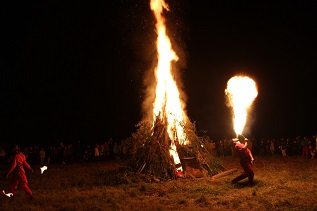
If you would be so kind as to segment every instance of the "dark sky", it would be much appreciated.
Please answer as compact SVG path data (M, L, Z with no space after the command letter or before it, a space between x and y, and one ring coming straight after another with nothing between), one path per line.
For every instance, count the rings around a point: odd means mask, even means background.
M155 61L155 45L154 18L149 6L149 1L124 0L86 2L48 1L6 1L1 3L2 13L2 40L1 84L0 97L1 141L53 142L57 140L72 141L80 139L86 141L102 141L111 137L118 140L129 136L136 130L135 126L142 118L141 107L144 97L143 77ZM298 135L311 135L316 133L317 101L316 80L314 74L316 70L317 4L312 1L289 1L274 4L242 1L185 0L180 2L169 0L170 12L166 13L168 33L172 41L173 47L180 58L178 65L183 84L183 89L187 96L187 114L196 125L199 132L206 130L210 138L226 138L232 136L231 116L229 108L225 104L224 90L228 81L233 75L246 74L256 81L259 93L254 105L245 135L259 137L292 137Z

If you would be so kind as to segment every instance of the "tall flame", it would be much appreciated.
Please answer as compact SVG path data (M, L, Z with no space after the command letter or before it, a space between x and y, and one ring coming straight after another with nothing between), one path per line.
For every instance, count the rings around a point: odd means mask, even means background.
M169 38L166 34L165 18L162 15L163 9L169 10L168 5L162 0L151 0L150 5L156 19L157 44L158 62L157 66L155 69L155 75L157 84L156 87L156 94L155 101L153 105L153 117L154 121L158 116L162 120L167 120L167 131L172 143L171 144L170 154L173 156L175 164L181 163L180 162L176 149L175 141L179 140L179 143L184 145L188 144L185 133L183 129L183 126L186 121L186 116L184 110L185 105L180 98L180 94L175 81L171 73L171 61L177 61L178 57L171 47L171 43Z
M246 123L248 111L255 98L257 97L258 93L256 86L256 84L251 78L244 76L235 76L230 79L227 83L227 88L225 91L229 101L229 106L232 107L233 111L233 118L234 130L237 136L242 134L244 128Z

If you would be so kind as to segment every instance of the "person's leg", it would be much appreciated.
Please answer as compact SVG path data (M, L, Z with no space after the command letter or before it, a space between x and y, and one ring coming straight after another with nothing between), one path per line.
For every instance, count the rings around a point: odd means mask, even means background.
M29 187L28 184L29 183L21 182L21 186L24 191L25 191L27 195L32 196L32 192Z
M32 192L30 188L29 187L28 181L25 175L21 175L20 179L19 177L20 182L19 180L22 189L24 190L27 195L32 196Z
M232 183L235 183L246 178L248 175L244 172L241 173L241 174L232 180Z
M304 146L306 147L303 147L303 155L304 157L308 157L308 147Z
M245 164L244 163L240 161L240 164L244 171L245 172L243 172L231 181L233 182L231 183L235 183L246 178L247 176L245 169Z
M247 163L249 164L246 164L244 169L247 175L249 181L249 185L253 185L254 173L253 168L251 163Z
M240 163L244 171L243 173L242 173L234 179L231 181L234 183L244 179L248 177L249 182L248 180L249 185L253 185L254 172L253 169L252 164L248 162L243 162L245 163Z
M21 178L20 182L21 188L25 191L27 195L32 196L32 192L28 185L28 181L27 181L26 177L22 178Z
M16 194L17 186L18 188L19 181L17 177L13 177L11 183L10 187L10 191L14 196Z

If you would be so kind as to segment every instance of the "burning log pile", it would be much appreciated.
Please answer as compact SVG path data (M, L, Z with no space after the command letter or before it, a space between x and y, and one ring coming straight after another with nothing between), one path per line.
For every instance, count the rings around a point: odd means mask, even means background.
M175 169L180 166L175 165L173 158L170 154L171 141L167 132L167 126L160 118L156 118L154 124L150 121L143 120L138 123L137 130L127 142L127 146L129 154L125 164L130 167L132 171L144 174L153 175L162 179L176 179ZM188 122L183 127L190 141L190 145L183 145L177 144L177 152L180 158L182 166L184 170L184 176L196 177L208 176L212 176L218 173L224 169L223 167L213 153L207 138L198 136L195 127L193 123ZM190 166L190 163L185 163L186 158L190 158L194 162L190 162L195 166ZM199 172L198 176L197 176L196 172Z
M138 131L132 134L132 138L127 144L129 153L129 157L127 161L128 165L133 169L131 170L141 173L145 173L153 175L164 178L169 177L173 174L174 170L172 158L169 155L169 148L168 137L166 137L166 129L161 122L156 122L154 128L152 129L151 122L142 121L137 125Z

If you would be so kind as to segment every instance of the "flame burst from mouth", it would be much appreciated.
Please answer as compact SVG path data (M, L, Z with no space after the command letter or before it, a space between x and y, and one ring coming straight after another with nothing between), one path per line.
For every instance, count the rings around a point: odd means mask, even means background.
M150 5L156 19L157 44L158 62L156 69L155 67L156 87L156 94L155 101L153 105L153 123L157 116L163 121L167 120L167 130L169 137L171 140L170 153L174 160L175 164L179 164L180 160L176 148L175 142L177 141L181 144L186 145L188 141L183 127L186 122L186 115L184 111L185 104L181 100L179 91L171 72L171 61L178 61L178 57L172 48L170 40L166 33L165 19L162 15L163 9L169 10L168 5L162 0L151 0ZM181 170L180 166L177 170Z
M225 91L229 101L229 106L232 107L233 111L233 118L234 130L237 136L242 134L243 131L246 123L248 111L255 98L257 97L258 93L256 86L256 84L251 78L244 76L235 76L230 79L227 84L227 88Z

